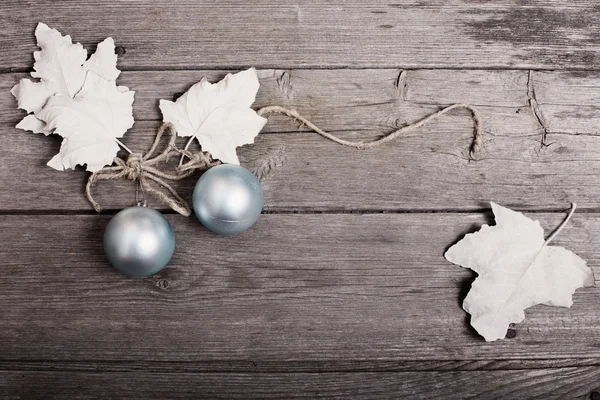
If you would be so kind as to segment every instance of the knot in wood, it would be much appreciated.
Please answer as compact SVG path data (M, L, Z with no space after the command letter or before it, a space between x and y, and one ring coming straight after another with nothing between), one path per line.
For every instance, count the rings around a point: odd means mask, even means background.
M163 290L167 290L169 287L169 281L166 279L161 279L156 283L159 288Z
M130 180L134 181L138 179L142 176L143 172L143 155L138 153L133 153L128 156L126 163L126 172L127 170L126 178Z

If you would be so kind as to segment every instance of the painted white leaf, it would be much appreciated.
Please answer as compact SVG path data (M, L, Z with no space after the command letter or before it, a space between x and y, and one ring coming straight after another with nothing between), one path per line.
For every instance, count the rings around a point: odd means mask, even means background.
M117 55L115 52L115 44L113 39L109 37L99 44L95 52L83 65L84 72L91 71L103 78L107 80L115 81L122 72L116 68L117 60Z
M226 163L239 164L236 148L242 145L253 143L256 136L268 121L250 108L255 99L259 84L255 68L251 69L234 74L228 74L223 80L213 85L205 79L194 85L175 102L164 100L160 100L160 108L162 112L164 122L172 123L180 136L197 138L203 150L211 153L212 157Z
M41 82L32 82L28 80L22 80L20 84L13 88L13 93L17 99L20 107L29 112L38 112L52 95L59 94L74 97L81 88L85 77L85 72L82 67L87 57L87 52L80 43L73 44L69 35L63 36L56 29L51 29L43 23L38 23L35 33L40 51L34 52L34 71L30 74L35 78L40 78Z
M40 51L34 52L34 70L31 74L33 78L39 78L40 82L34 82L28 79L23 79L12 88L11 92L17 100L19 108L23 109L30 113L38 113L52 96L56 95L67 96L73 98L83 87L87 71L91 71L108 80L116 80L120 72L116 67L117 57L114 51L114 42L112 38L108 38L98 45L96 52L86 62L87 52L80 43L73 44L69 35L63 37L60 32L40 22L36 29L35 33ZM34 117L29 115L16 127L18 128L46 134L51 133L41 121L34 121Z
M46 128L46 123L38 118L33 114L30 114L25 117L17 124L16 128L34 132L35 133L42 133L48 135L53 132Z
M528 218L521 213L491 203L496 222L495 226L483 225L478 232L467 235L445 253L445 257L451 262L473 270L478 274L463 304L463 308L471 315L471 324L488 342L505 337L509 324L521 322L524 318L524 309L537 304L567 307L572 306L572 295L577 288L595 285L592 271L581 258L574 253L562 247L548 246L544 238L544 232L539 223Z
M59 154L52 158L47 165L59 170L73 168L77 165L87 164L87 170L93 172L112 162L119 149L116 139L122 136L134 123L132 106L134 98L134 91L124 91L125 87L117 87L114 81L107 80L90 71L83 87L74 98L64 95L54 95L37 115L47 123L47 128L64 137Z

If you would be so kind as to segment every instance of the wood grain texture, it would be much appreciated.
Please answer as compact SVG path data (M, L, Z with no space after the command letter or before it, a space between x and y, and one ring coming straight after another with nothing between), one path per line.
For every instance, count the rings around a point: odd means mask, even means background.
M534 68L538 69L575 68L596 69L600 50L598 23L600 10L594 0L560 1L539 0L480 2L454 0L381 2L377 0L359 1L253 1L250 7L246 1L232 0L214 2L178 1L153 1L151 6L143 0L103 0L95 2L39 0L35 1L5 0L0 7L0 11L5 17L1 28L0 69L31 68L31 54L35 47L33 32L38 20L49 24L91 48L107 36L113 36L126 51L121 64L126 68L168 68L274 66L286 68L309 67L421 67ZM95 29L88 29L92 20Z
M9 399L118 398L444 398L513 399L600 398L600 311L595 287L576 291L573 308L531 307L511 339L486 344L471 327L461 304L475 276L470 271L448 263L442 255L451 244L493 219L487 210L489 200L528 211L549 231L559 224L570 201L583 208L555 241L580 254L600 277L600 216L598 202L600 99L600 9L594 0L400 1L285 1L99 0L3 0L0 9L0 221L0 397ZM195 219L169 214L178 241L172 264L159 274L145 279L126 279L108 265L102 250L102 233L111 215L96 216L82 194L87 172L56 172L44 165L59 149L60 138L29 134L12 128L24 115L8 91L33 68L34 26L40 20L83 43L90 52L106 36L113 36L119 47L120 82L136 91L135 125L123 142L141 152L151 144L160 120L158 99L175 99L204 76L215 82L231 71L256 65L262 83L255 107L275 104L294 108L321 127L347 139L373 138L419 119L445 105L462 102L477 106L484 120L485 150L474 163L466 157L473 129L467 112L455 111L400 139L375 150L357 151L334 144L281 117L273 117L254 145L240 148L241 162L260 177L265 194L265 212L255 227L241 235L224 238L208 233ZM134 188L132 182L112 182L96 189L98 200L113 211L133 204ZM174 185L189 200L196 176Z
M469 271L449 263L442 257L446 248L490 218L479 214L264 215L251 230L238 236L222 238L202 229L195 220L170 215L177 240L176 254L168 267L156 276L144 279L125 279L107 264L102 251L102 232L110 216L73 215L4 216L0 218L0 242L11 245L0 248L0 360L6 362L147 362L189 363L191 368L205 369L219 362L234 369L245 363L276 363L281 368L305 370L307 365L324 369L348 368L351 362L375 369L413 366L415 369L448 368L441 361L463 362L512 360L512 369L526 360L531 368L537 361L600 358L597 327L600 324L597 291L593 288L576 291L572 309L537 306L528 310L515 338L487 344L468 325L468 315L460 308L474 275ZM577 214L556 240L556 245L565 245L586 259L597 276L600 276L600 252L593 245L600 231L600 214ZM533 214L549 232L561 222L563 215ZM415 367L415 361L425 362L420 368Z
M295 374L189 373L165 374L149 372L44 372L0 371L0 392L8 399L62 399L67 398L88 399L117 398L124 399L204 398L217 399L396 399L400 398L421 399L441 398L446 399L512 399L519 398L540 399L590 399L590 392L598 388L599 368L566 368L558 369L519 371L384 373L311 373Z
M445 105L466 101L478 106L484 122L485 150L476 162L468 162L467 152L472 136L472 122L467 112L458 110L436 120L425 127L378 148L364 151L345 148L302 129L295 123L280 117L273 117L254 145L245 146L239 150L242 163L262 176L267 211L404 210L480 210L489 199L519 209L561 209L573 201L585 208L597 209L600 142L595 134L594 120L600 122L600 110L592 104L600 94L600 77L593 73L559 72L432 70L403 71L394 69L372 70L259 70L262 84L256 106L278 104L296 109L320 126L345 138L371 138L417 120ZM44 165L58 150L61 138L36 135L11 128L20 118L9 89L23 74L0 74L0 121L4 121L0 141L1 148L10 149L0 161L0 210L91 210L82 193L87 173L54 171ZM160 117L157 104L159 98L172 98L206 75L213 79L223 78L224 71L180 71L176 72L125 72L121 82L138 90L135 111L138 121L123 141L132 148L141 151L150 145ZM97 190L99 198L107 208L121 208L133 202L133 184L120 181ZM196 177L175 185L181 194L189 199ZM534 113L530 104L536 101L538 113Z

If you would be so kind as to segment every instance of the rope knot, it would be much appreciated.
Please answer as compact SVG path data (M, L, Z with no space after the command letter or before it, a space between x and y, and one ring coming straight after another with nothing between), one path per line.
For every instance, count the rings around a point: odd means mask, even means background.
M197 153L192 153L186 150L182 150L181 153L185 156L189 158L189 161L182 165L178 166L178 171L182 173L188 171L197 169L204 170L209 168L213 166L221 164L221 161L214 161L209 153L201 151Z
M143 155L139 153L133 153L129 155L125 164L125 169L126 173L125 177L130 180L134 181L138 179L142 176L143 172Z

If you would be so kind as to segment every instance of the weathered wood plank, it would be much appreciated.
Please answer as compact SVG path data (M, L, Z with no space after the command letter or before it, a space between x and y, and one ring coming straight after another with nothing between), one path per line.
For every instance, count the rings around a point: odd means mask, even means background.
M559 73L535 72L532 77L536 98L540 106L542 122L549 133L561 134L598 135L600 123L600 74L592 71L581 72ZM551 143L552 139L547 141Z
M422 105L435 106L464 103L486 108L505 108L519 110L529 106L528 86L529 76L527 71L468 70L427 70L369 69L365 70L258 70L261 85L256 102L256 107L275 104L297 109L324 129L340 131L345 130L387 131L409 122L406 108ZM597 133L600 110L600 73L593 71L569 72L549 72L537 71L532 73L531 80L537 102L547 123L546 129L553 132ZM136 71L124 72L118 82L135 90L134 116L137 121L162 119L158 105L160 99L173 100L205 76L212 81L220 81L229 71L200 70L196 71ZM26 113L16 109L16 102L9 90L23 78L32 78L26 73L0 74L0 122L15 125ZM298 131L298 125L277 119L268 124L264 132L279 132ZM523 120L506 121L505 115L499 121L485 114L487 129L491 129L501 121L515 129ZM533 130L528 124L521 131Z
M40 0L36 1L4 0L0 10L5 17L1 28L0 69L30 68L35 47L33 32L38 20L67 33L90 48L107 36L113 36L126 51L120 65L127 68L164 68L265 66L286 68L303 67L444 67L577 68L597 69L600 46L598 42L600 10L594 0L562 1L524 1L501 0L493 3L462 0L426 2L414 1L381 2L377 0L359 1L255 1L250 8L245 1L193 2L153 1L150 7L146 1L105 0L93 2ZM89 21L93 21L94 29L89 29Z
M258 70L261 84L256 103L257 107L274 104L295 107L306 112L326 129L339 129L342 124L345 130L357 129L359 130L388 129L393 121L385 120L390 114L397 113L398 101L401 95L396 83L401 70L393 69L372 70ZM119 79L119 84L125 85L136 91L134 107L134 116L137 121L163 119L158 106L160 99L172 100L186 91L195 83L206 77L212 81L220 81L229 71L203 71L138 71L124 72ZM28 74L0 74L0 121L15 124L26 114L16 109L16 102L9 90L23 78L27 78ZM298 131L298 124L285 123L271 124L266 128L266 132ZM492 83L497 91L507 83L496 78ZM514 71L510 74L526 77L526 72ZM369 111L374 114L371 118L365 118ZM354 111L358 109L362 110L357 116ZM498 95L493 99L501 99Z
M184 398L239 399L349 399L396 399L400 398L421 399L441 398L446 399L478 398L483 399L512 399L517 398L540 399L590 399L590 393L598 389L599 369L590 367L541 370L515 371L502 371L389 373L310 373L296 374L186 373L168 374L152 372L46 372L0 371L0 391L5 398L50 399L76 398L81 399L93 399L117 397L121 399L180 399Z
M578 97L585 103L593 103L594 90L600 92L600 77L575 73L533 73L534 94L545 122L547 147L541 145L544 130L529 106L530 94L527 71L407 71L400 80L400 70L376 70L260 71L262 85L256 105L280 104L297 109L320 126L347 138L371 137L419 119L443 105L473 99L484 119L486 151L477 162L467 162L467 150L472 136L472 123L467 112L456 111L407 136L380 148L362 152L342 147L311 133L298 134L299 125L275 116L265 129L265 133L286 132L282 134L259 135L255 145L240 149L241 160L251 169L260 169L270 160L275 160L276 167L264 182L267 210L391 210L478 209L489 199L515 207L534 209L557 209L574 201L587 208L596 208L599 194L596 183L600 168L596 155L600 144L586 119L589 115L579 115ZM87 174L80 172L59 173L46 167L45 163L58 150L60 138L36 136L9 127L17 122L20 115L8 90L22 74L0 74L0 120L3 126L0 144L7 152L0 162L0 210L32 209L91 209L81 194ZM180 71L171 76L171 72L124 72L123 81L137 89L136 116L140 120L124 140L131 148L142 150L148 147L158 123L151 121L160 118L157 107L158 98L170 98L207 74L214 79L222 77L224 72ZM109 208L120 208L132 203L132 183L114 183L114 189L99 189L101 199ZM184 196L190 197L194 179L175 185ZM560 118L565 109L571 110L574 129L568 130ZM565 87L560 92L549 89L560 82ZM593 111L600 120L600 111ZM560 93L570 93L564 99Z
M102 231L110 216L81 215L5 216L0 218L0 247L0 361L56 361L95 360L101 362L126 362L147 361L203 363L313 361L328 363L373 360L385 362L459 360L475 361L508 360L548 360L600 358L598 327L600 320L596 288L577 291L572 309L538 306L528 310L526 320L517 327L517 337L487 344L468 326L468 317L460 305L474 277L471 272L444 261L443 251L465 233L474 230L488 218L478 214L435 214L301 215L263 215L255 227L240 236L220 237L205 231L196 220L170 215L177 238L176 253L171 265L158 275L145 279L126 279L107 265L102 252ZM600 277L600 254L594 244L600 230L600 214L578 213L556 241L581 255ZM534 214L550 232L564 217L558 214Z

